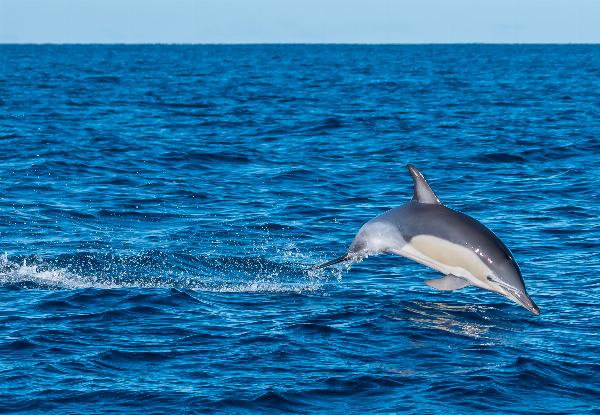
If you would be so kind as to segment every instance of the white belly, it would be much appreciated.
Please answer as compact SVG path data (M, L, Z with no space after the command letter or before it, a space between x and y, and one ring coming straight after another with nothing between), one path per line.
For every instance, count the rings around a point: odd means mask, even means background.
M420 235L412 238L409 243L405 245L400 249L389 249L388 251L395 254L406 257L440 272L445 275L452 274L467 279L474 286L488 290L496 291L496 287L487 280L487 276L492 275L491 271L476 253L469 248L458 245L446 240L429 235Z

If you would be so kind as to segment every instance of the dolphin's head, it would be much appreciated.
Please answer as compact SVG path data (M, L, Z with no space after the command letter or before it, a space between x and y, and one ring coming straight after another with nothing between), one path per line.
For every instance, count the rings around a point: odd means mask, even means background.
M540 310L527 293L520 269L511 252L504 244L499 241L499 246L487 255L488 266L491 272L487 277L488 281L496 285L499 289L494 291L499 294L504 296L527 309L536 315L540 315Z

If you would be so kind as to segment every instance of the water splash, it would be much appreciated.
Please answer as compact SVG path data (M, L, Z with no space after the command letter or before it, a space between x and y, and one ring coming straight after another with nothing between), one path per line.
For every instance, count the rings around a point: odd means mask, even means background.
M17 256L9 259L6 253L0 257L0 285L15 285L25 288L50 289L77 289L94 288L103 289L126 288L172 288L219 292L313 292L321 290L331 279L340 280L343 271L340 267L326 272L319 270L306 270L302 265L311 256L301 254L291 245L287 249L278 251L273 259L263 256L245 257L222 255L195 255L167 253L155 250L127 256L115 254L87 253L68 254L45 259L34 256L25 257Z
M101 282L91 277L71 272L65 268L50 268L40 259L36 257L30 258L29 265L27 259L23 259L20 263L15 261L9 260L6 252L0 259L0 285L17 285L26 288L42 288L53 289L62 288L67 289L100 288L105 289L116 288L117 285L106 282Z

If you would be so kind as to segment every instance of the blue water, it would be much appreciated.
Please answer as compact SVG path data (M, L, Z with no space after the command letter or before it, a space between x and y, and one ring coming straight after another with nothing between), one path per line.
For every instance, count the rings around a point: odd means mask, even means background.
M0 413L86 414L299 413L506 414L600 414L600 46L569 45L321 46L292 45L248 46L2 46L0 53ZM530 295L542 311L539 317L502 297L470 287L456 292L436 292L422 282L439 274L407 259L389 255L314 271L303 269L343 255L362 223L411 199L413 190L407 162L419 167L442 202L483 222L510 247L521 268Z

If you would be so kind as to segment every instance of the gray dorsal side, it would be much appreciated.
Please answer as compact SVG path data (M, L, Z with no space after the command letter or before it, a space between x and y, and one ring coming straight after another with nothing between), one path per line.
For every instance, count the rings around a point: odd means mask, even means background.
M414 195L412 200L420 203L429 204L441 204L440 200L439 200L420 171L409 163L406 167L410 172L412 176L414 184Z

